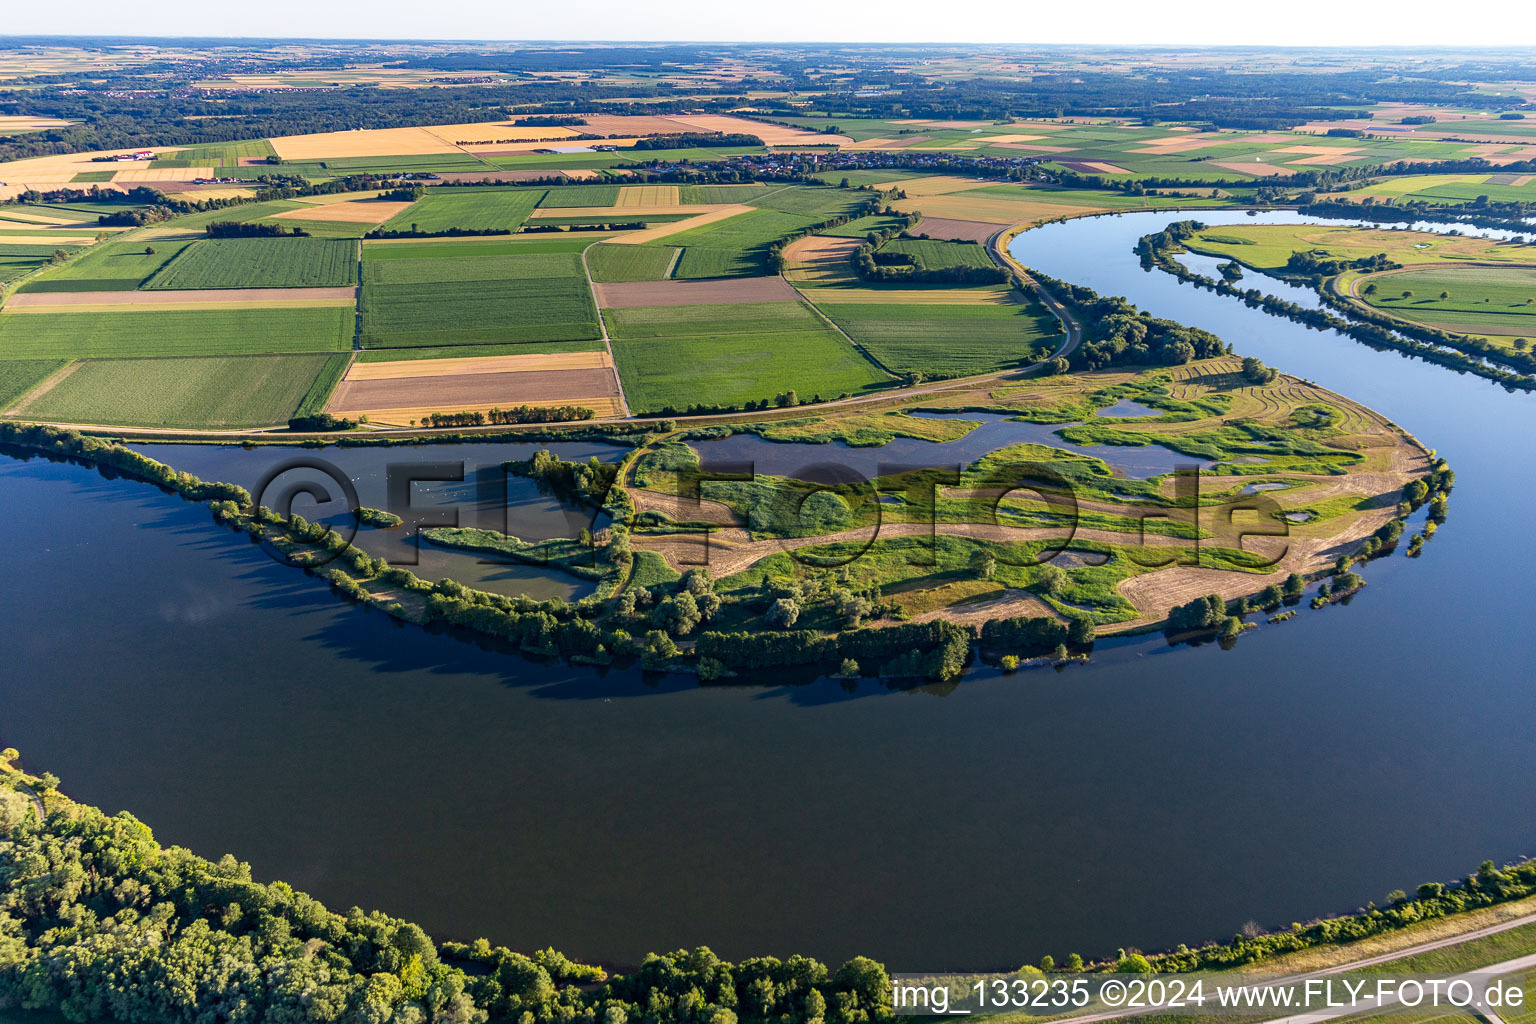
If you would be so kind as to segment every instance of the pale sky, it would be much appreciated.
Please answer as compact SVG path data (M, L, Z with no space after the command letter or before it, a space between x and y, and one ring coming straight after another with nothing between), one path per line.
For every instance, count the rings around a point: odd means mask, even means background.
M364 5L310 0L267 0L255 5L188 0L130 4L115 0L73 0L66 4L26 3L8 2L0 33L165 36L217 36L519 40L593 40L939 42L1156 44L1536 46L1536 17L1513 16L1517 6L1452 7L1427 0L1305 0L1284 4L1173 4L1134 0L1035 0L881 0L877 3L828 0L665 0L577 0L573 2L461 0L425 4L417 0L372 0Z

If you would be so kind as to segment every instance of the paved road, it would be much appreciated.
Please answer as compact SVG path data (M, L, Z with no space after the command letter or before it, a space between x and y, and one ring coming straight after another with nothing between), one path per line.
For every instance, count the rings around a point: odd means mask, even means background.
M1425 943L1394 952L1373 956L1326 968L1287 976L1288 981L1297 982L1359 970L1458 945L1480 938L1536 923L1536 912L1457 935ZM1053 1024L1091 1024L1145 1015L1145 1009L1126 1009L1054 1019ZM1368 1009L1352 1008L1335 1012L1327 1011L1295 1015L1271 1020L1267 1024L1308 1024L1368 1012ZM1536 954L1476 969L1476 974L1502 974L1536 967ZM1240 983L1240 975L1232 974L1233 984Z

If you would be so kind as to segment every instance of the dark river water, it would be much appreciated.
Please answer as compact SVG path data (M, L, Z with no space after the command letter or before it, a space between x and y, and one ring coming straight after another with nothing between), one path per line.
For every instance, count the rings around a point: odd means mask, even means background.
M941 692L822 680L761 687L698 687L684 679L536 664L337 602L317 580L277 564L197 507L136 483L45 460L0 460L6 651L0 678L0 744L20 747L30 768L55 771L76 798L143 817L161 839L215 858L227 851L341 909L354 904L417 920L434 933L632 964L648 951L707 944L726 957L804 952L833 962L863 952L899 969L984 968L1227 937L1250 921L1278 927L1536 850L1536 792L1524 780L1536 756L1536 633L1530 626L1536 563L1526 545L1536 445L1536 398L1292 324L1139 268L1131 244L1177 217L1164 212L1075 221L1025 233L1013 249L1026 264L1221 334L1242 351L1378 408L1447 456L1459 475L1448 523L1415 560L1397 554L1363 570L1371 585L1352 602L1248 633L1233 649L1169 647L1159 636L1101 643L1088 667L1002 676L981 668ZM258 478L270 453L156 448L162 458L208 477ZM511 519L532 536L536 492L515 492ZM355 450L345 472L361 481L377 474ZM465 454L428 448L408 454L427 462ZM1201 211L1206 222L1247 221L1242 215Z

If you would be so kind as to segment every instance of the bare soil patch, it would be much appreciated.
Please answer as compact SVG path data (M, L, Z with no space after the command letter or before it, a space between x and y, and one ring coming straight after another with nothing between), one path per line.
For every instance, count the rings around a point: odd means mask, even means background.
M611 368L588 369L530 370L511 372L471 373L342 381L328 404L328 411L342 415L373 414L382 410L410 409L447 412L499 406L569 404L592 406L592 399L618 400L617 378Z
M984 243L999 229L997 224L988 222L926 217L912 230L919 235L926 234L931 238L943 240L966 240Z

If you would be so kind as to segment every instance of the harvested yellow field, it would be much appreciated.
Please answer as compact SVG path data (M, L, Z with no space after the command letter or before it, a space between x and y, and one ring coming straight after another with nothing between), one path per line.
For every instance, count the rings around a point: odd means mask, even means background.
M199 200L218 199L241 199L252 198L256 195L254 189L236 187L216 188L179 193L181 197Z
M1172 136L1162 139L1150 140L1127 152L1149 154L1170 154L1187 152L1225 144L1234 140L1228 136L1224 137L1213 132L1197 136Z
M397 128L329 132L273 138L269 141L277 155L284 160L309 161L330 158L421 155L463 152L425 127Z
M106 150L33 157L4 163L6 181L68 181L77 173L94 170L126 170L147 168L151 162L147 160L115 160L111 162L94 162L94 157L112 157L131 154L135 150ZM163 155L179 152L178 148L156 148L155 153Z
M982 188L986 183L974 177L965 177L942 175L902 179L879 185L883 189L901 189L911 196L936 196Z
M805 294L816 301L826 303L920 305L1012 305L1018 303L1018 293L1004 285L991 288L873 288L833 286L808 290Z
M214 177L214 170L211 166L201 167L171 168L145 168L119 171L112 180L116 183L141 183L190 181L197 177Z
M393 379L509 372L590 369L611 369L613 364L606 350L588 352L535 354L354 363L345 376L346 381Z
M754 210L756 208L742 204L728 204L713 207L706 213L683 220L661 224L639 231L622 234L608 240L611 244L641 244L661 239L694 228L713 223ZM685 207L691 211L701 207ZM565 215L572 215L567 211L560 211Z
M568 138L581 133L570 128L557 126L516 126L509 121L426 126L425 130L442 141L455 146L476 146L507 142L549 141Z
M897 147L905 144L895 139L887 138L871 138L847 145L842 148L849 151L874 150Z
M0 242L7 244L39 244L62 245L88 245L95 242L94 235L77 235L60 233L48 234L8 234L0 235Z
M357 200L316 205L274 214L268 219L285 219L345 223L380 224L414 205L410 202L367 200Z
M587 143L576 141L567 142L562 139L548 139L540 141L509 141L497 143L476 143L462 148L477 155L509 155L523 153L531 153L565 144L572 145L586 145ZM604 139L602 145L623 148L633 147L639 139L618 137Z
M1098 208L1089 206L1078 206L987 197L962 193L900 200L892 205L903 212L921 211L925 216L954 220L979 221L1004 225L1023 223L1037 223L1059 217L1080 215L1096 212Z
M1132 172L1120 166L1110 163L1098 161L1083 161L1082 166L1100 173L1109 174L1128 174Z
M41 130L51 128L68 127L73 122L52 118L27 115L0 115L0 134L6 134L19 131Z
M590 134L598 134L608 136L645 136L684 133L699 130L681 121L670 117L637 115L611 115L589 114L584 116L584 124Z
M582 181L598 179L605 176L598 171L591 169L568 169L557 172L567 179L577 181ZM612 171L613 174L623 173L627 175L629 171Z
M787 264L783 277L792 283L800 285L821 285L848 282L856 280L850 261L852 254L863 244L863 239L811 235L794 242L783 251Z
M681 205L679 187L674 185L646 185L644 186L624 186L620 188L616 206L621 207L675 207Z
M29 225L34 224L42 226L55 226L59 225L78 226L86 221L79 218L71 218L61 213L54 211L42 213L19 209L0 210L0 220L23 222Z

